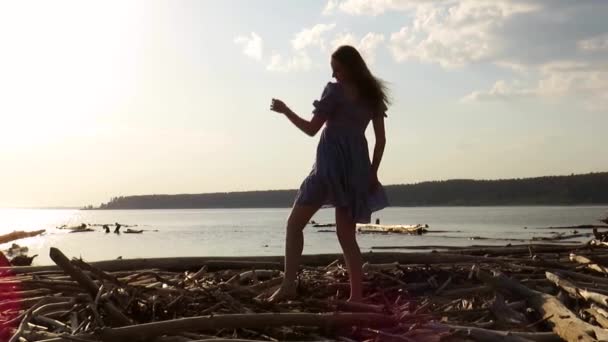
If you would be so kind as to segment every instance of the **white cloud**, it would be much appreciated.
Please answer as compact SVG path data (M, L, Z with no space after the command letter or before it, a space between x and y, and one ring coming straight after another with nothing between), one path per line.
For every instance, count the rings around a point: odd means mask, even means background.
M270 71L279 72L302 71L306 71L311 69L313 64L311 59L306 52L300 51L294 55L286 58L278 53L273 53L267 66L266 69Z
M384 35L379 33L370 32L368 33L360 39L352 33L348 32L344 32L337 35L332 42L333 50L342 45L350 45L355 47L360 52L363 57L369 64L373 64L375 60L376 54L376 50L385 39Z
M239 36L234 39L234 42L239 45L242 46L242 50L245 55L256 60L260 61L263 56L263 43L262 39L259 35L254 32L251 32L250 36Z
M524 87L521 83L516 81L512 82L508 82L503 80L499 80L487 91L475 91L461 99L462 102L473 102L477 101L481 102L485 101L510 100L517 98L527 97L535 95L536 90Z
M333 13L337 7L338 5L338 0L329 0L324 8L323 12L321 13L324 15L328 15Z
M541 79L539 80L537 88L540 95L558 98L567 95L573 95L582 100L586 107L591 110L604 110L608 109L608 63L590 63L569 61L549 63L541 67Z
M306 28L297 33L291 41L292 52L289 54L273 53L266 67L267 70L277 72L307 71L313 68L312 58L310 56L310 50L314 48L318 51L325 51L326 47L326 37L329 31L333 30L337 24L332 23L330 24L317 24L310 28Z
M427 63L436 63L446 68L461 67L471 63L488 60L496 56L501 49L501 43L495 31L500 28L507 19L516 14L529 12L537 10L538 6L502 0L491 1L475 0L433 2L417 7L412 25L402 27L399 31L392 34L390 40L391 49L396 62L415 60Z
M603 51L608 51L608 33L606 33L592 38L578 41L578 45L579 49L590 52Z
M310 47L319 47L323 50L325 47L325 34L336 26L333 22L332 24L318 24L310 28L306 28L297 33L291 42L294 49L297 50L301 50Z
M409 61L435 64L446 69L482 67L486 75L491 75L494 69L501 69L499 79L488 89L477 90L462 98L462 102L487 101L513 101L517 99L533 97L572 102L579 101L588 109L608 110L608 27L603 14L608 10L608 1L490 0L331 0L326 3L325 14L339 12L355 16L376 16L390 11L402 13L405 26L387 35L389 48L396 63ZM357 46L361 42L352 34L343 34L335 40Z
M502 80L496 82L490 90L484 91L475 91L462 98L462 102L512 100L524 97L535 96L548 99L560 99L566 96L573 95L584 104L588 110L606 110L608 106L608 65L600 63L588 63L572 61L558 61L541 65L536 69L537 79L533 84L513 81L509 82Z
M370 15L375 16L391 10L402 10L409 9L417 5L433 1L434 0L340 0L329 0L324 10L324 14L328 14L333 13L337 9L345 13L352 15ZM435 0L439 2L443 0Z

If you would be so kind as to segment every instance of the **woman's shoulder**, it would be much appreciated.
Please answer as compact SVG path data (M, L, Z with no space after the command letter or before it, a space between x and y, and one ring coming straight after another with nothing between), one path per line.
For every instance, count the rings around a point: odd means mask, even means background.
M340 83L336 82L330 82L332 81L326 83L328 84L325 85L325 89L338 90L342 88L342 85Z
M324 95L327 96L337 97L341 97L341 96L343 92L343 87L340 83L336 82L328 82L325 86L323 92Z

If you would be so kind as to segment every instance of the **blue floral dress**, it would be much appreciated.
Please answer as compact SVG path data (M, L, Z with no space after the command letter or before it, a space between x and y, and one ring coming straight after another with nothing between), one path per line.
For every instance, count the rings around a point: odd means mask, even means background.
M371 219L371 213L382 209L388 206L388 201L384 190L381 185L371 194L369 190L371 165L365 131L374 115L385 115L385 110L380 113L374 112L370 107L352 100L345 95L343 87L340 83L328 83L319 100L313 102L314 107L313 114L326 117L326 123L321 135L317 149L315 163L310 173L302 183L295 200L295 204L306 205L320 204L326 207L345 207L349 208L354 221L358 223L369 223Z

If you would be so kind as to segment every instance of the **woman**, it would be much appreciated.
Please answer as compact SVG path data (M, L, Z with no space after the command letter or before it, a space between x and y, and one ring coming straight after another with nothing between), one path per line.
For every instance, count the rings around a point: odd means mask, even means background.
M378 180L377 174L385 146L384 118L389 103L384 84L371 73L358 51L351 46L341 46L331 56L332 77L338 82L327 84L319 100L314 102L313 116L311 120L302 119L280 100L272 99L271 110L283 114L298 128L313 137L325 123L317 149L316 161L311 172L301 185L287 223L286 236L284 280L281 286L271 297L271 301L290 299L296 295L296 278L303 249L303 228L321 206L330 205L335 207L336 230L349 274L351 290L349 301L360 301L362 297L362 256L356 240L356 223L369 223L373 212L386 207L388 203L383 189ZM375 145L372 162L370 161L365 129L372 120L375 136Z

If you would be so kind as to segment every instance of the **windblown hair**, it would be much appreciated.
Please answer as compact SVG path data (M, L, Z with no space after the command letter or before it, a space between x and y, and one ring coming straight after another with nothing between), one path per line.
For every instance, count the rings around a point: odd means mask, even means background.
M354 47L347 45L342 45L331 55L336 60L345 68L352 79L362 99L366 102L379 114L384 112L391 102L388 96L388 89L384 81L374 76L369 69L359 52Z

